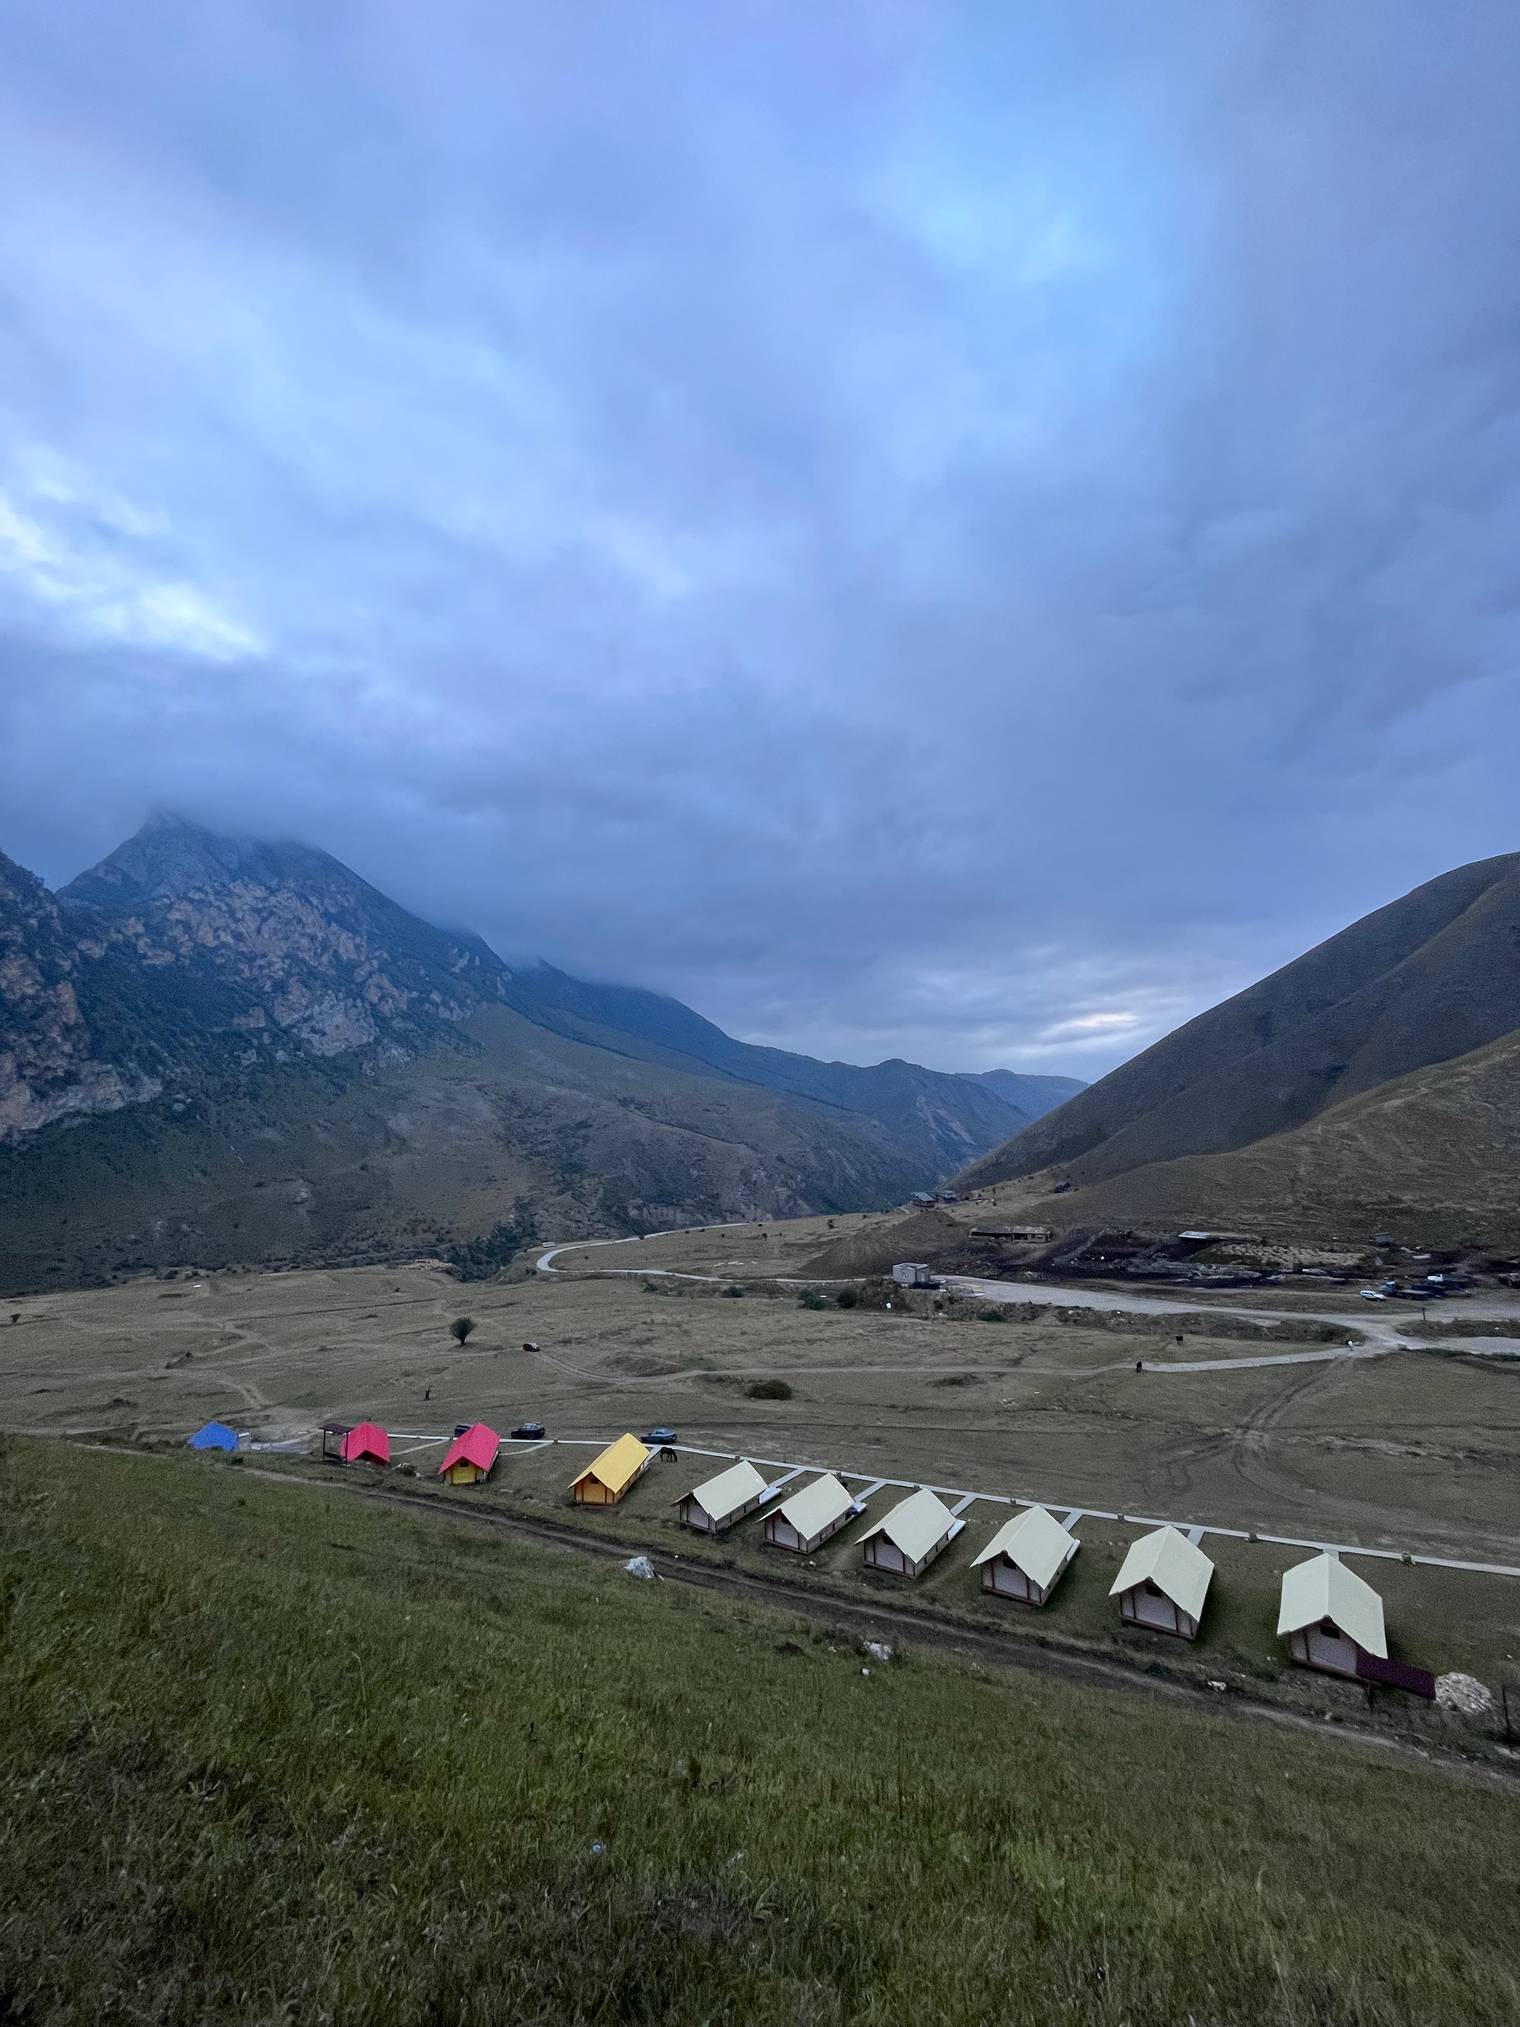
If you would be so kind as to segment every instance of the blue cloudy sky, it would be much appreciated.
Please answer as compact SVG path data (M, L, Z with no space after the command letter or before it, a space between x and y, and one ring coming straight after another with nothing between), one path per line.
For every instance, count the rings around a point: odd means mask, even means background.
M1455 862L1514 848L1520 514L1520 17L1510 0L1176 0L996 4L449 0L8 0L0 32L0 847L61 882L165 802L228 828L308 838L433 918L472 924L501 948L674 990L739 1034L836 1055L1096 1073L1355 916Z

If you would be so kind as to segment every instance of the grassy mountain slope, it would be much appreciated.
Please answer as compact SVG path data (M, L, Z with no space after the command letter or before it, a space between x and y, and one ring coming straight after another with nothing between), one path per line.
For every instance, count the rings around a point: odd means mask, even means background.
M674 999L637 988L587 983L546 965L514 971L506 987L507 998L521 1013L559 1032L699 1073L711 1072L793 1096L889 1120L902 1131L938 1136L948 1148L956 1138L982 1138L1009 1109L1018 1121L1032 1121L1082 1087L1078 1080L1028 1077L1006 1070L952 1077L895 1058L869 1067L822 1061L786 1051L740 1042Z
M1440 877L1365 918L1265 980L1177 1030L975 1164L965 1178L975 1186L1055 1168L1084 1185L1184 1156L1222 1153L1298 1127L1337 1103L1415 1070L1464 1055L1520 1028L1520 855L1477 862Z
M1027 1074L999 1068L979 1073L980 1079L1004 1099L1036 1119L1057 1108L1088 1087L1082 1080L1063 1076Z
M342 1061L279 1065L171 1105L162 1098L0 1151L7 1215L0 1237L0 1287L23 1288L150 1265L339 1262L439 1250L503 1226L560 1237L744 1217L771 1218L899 1201L920 1171L878 1121L826 1111L749 1086L675 1072L551 1034L498 1007L461 1024L456 1047L396 1060L354 1077Z
M154 2027L332 2018L354 2027L424 2027L425 2022L766 2021L1173 2027L1190 2020L1244 2027L1403 2027L1414 2021L1497 2027L1520 2011L1511 1939L1520 1855L1512 1797L1338 1737L1234 1722L1220 1710L980 1669L927 1650L867 1673L853 1647L756 1608L492 1537L452 1523L268 1483L240 1465L10 1446L0 1520L11 1613L1 1657L0 1998L15 2021L126 2019Z
M1145 1165L1052 1199L1033 1214L1100 1225L1225 1225L1275 1233L1321 1231L1363 1239L1382 1228L1430 1245L1454 1246L1469 1242L1507 1252L1520 1249L1520 1037L1519 1032L1452 1061L1431 1065L1341 1102L1299 1128L1255 1142L1243 1149Z

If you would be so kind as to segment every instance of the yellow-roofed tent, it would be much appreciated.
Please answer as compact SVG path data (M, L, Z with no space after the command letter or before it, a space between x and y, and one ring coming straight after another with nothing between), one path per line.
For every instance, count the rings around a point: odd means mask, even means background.
M652 1461L652 1452L633 1434L627 1433L603 1450L572 1483L570 1490L574 1503L602 1506L615 1504L631 1489Z

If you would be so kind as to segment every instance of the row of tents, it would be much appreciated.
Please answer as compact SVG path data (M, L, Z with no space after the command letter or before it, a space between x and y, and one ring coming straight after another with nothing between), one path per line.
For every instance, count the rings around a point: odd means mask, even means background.
M1284 1573L1277 1633L1288 1640L1292 1657L1305 1666L1434 1695L1434 1677L1389 1659L1381 1597L1332 1553L1323 1552ZM1165 1524L1133 1541L1110 1588L1124 1622L1190 1640L1197 1636L1215 1566L1193 1538ZM1078 1551L1079 1539L1049 1509L1033 1504L1009 1517L973 1559L985 1592L1038 1608L1046 1603ZM912 1491L856 1538L866 1567L911 1580L923 1575L967 1524L929 1487ZM766 1513L764 1541L783 1551L811 1555L865 1510L835 1474L824 1472ZM711 1536L727 1532L779 1492L752 1463L741 1459L674 1500L682 1524ZM629 1432L602 1450L571 1482L568 1493L576 1504L608 1508L622 1500L648 1469L656 1452ZM453 1485L479 1483L489 1476L498 1459L502 1438L480 1422L458 1429L436 1474ZM390 1463L389 1436L374 1422L325 1425L323 1456L345 1463ZM225 1425L212 1422L189 1439L192 1448L237 1449L238 1437Z
M1326 1551L1287 1571L1282 1580L1278 1634L1288 1640L1292 1658L1306 1666L1434 1695L1433 1676L1389 1660L1382 1602L1374 1588ZM1165 1524L1133 1541L1110 1588L1123 1621L1190 1640L1196 1638L1215 1566L1194 1539ZM1034 1504L1009 1517L974 1558L984 1591L1035 1607L1045 1604L1081 1546L1076 1536L1047 1509ZM964 1529L966 1523L933 1490L919 1487L856 1538L867 1567L912 1579L920 1576ZM773 1547L810 1555L864 1511L862 1505L833 1473L823 1473L767 1513L763 1538ZM675 1500L681 1523L707 1534L723 1533L763 1505L776 1491L754 1465L742 1459ZM570 1484L577 1504L615 1505L648 1469L653 1453L628 1433L600 1453Z

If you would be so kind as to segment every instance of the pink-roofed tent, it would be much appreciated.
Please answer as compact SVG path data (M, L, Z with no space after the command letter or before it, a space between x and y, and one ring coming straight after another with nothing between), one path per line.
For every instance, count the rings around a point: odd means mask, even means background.
M488 1476L497 1459L500 1443L498 1433L482 1422L477 1422L455 1438L439 1468L438 1475L446 1477L452 1483L473 1483Z
M343 1462L368 1461L388 1466L390 1460L389 1441L386 1431L373 1421L363 1421L349 1430L342 1441Z

